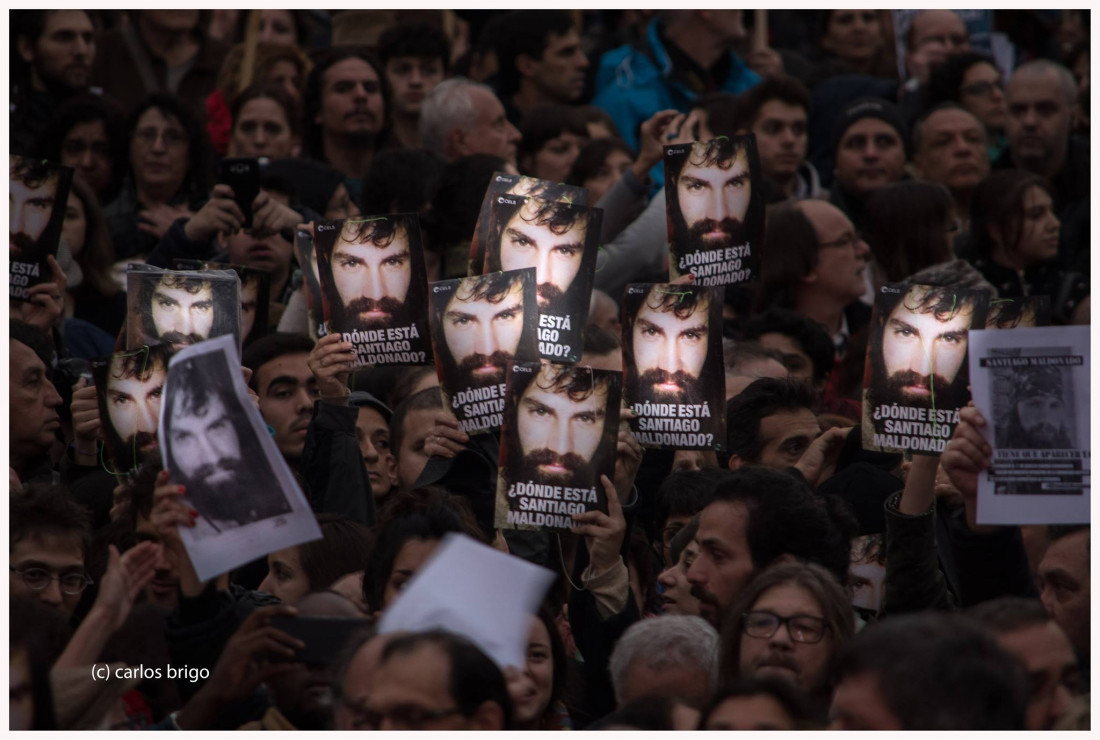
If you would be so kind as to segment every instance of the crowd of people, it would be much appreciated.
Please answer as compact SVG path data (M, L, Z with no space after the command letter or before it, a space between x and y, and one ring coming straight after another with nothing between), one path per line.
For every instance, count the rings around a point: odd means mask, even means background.
M11 11L10 154L74 169L52 276L11 305L9 334L11 729L900 729L1005 730L1089 728L1090 526L1081 524L979 525L977 478L991 466L990 421L969 405L942 454L892 454L862 448L863 384L875 294L893 282L985 290L991 298L1047 296L1051 325L1090 324L1089 11L668 10L664 11L69 10ZM319 335L308 291L318 265L302 264L296 241L322 221L401 214L401 235L418 222L428 283L465 276L483 198L496 172L581 187L603 215L581 365L633 374L703 369L683 348L623 353L625 286L670 281L664 147L753 134L767 209L757 280L723 289L722 340L727 422L716 450L642 448L623 409L604 512L577 513L571 533L495 528L500 432L466 434L443 402L435 366L361 367L341 334ZM267 273L264 306L242 299L243 374L266 427L313 509L323 536L200 582L180 535L201 523L192 503L225 455L224 428L190 429L165 470L156 435L169 353L210 335L204 293L170 277L152 281L164 313L134 330L156 346L141 364L109 356L128 346L127 265L176 269L178 259L239 266ZM462 628L379 633L377 622L450 532L550 569L557 577L530 623L524 665L502 666ZM225 158L256 158L262 186L247 215L218 167ZM301 617L362 621L347 635L290 633L284 626ZM721 196L683 210L684 229L725 223ZM39 238L17 217L13 184L11 249ZM223 519L241 524L267 515L223 501ZM1050 385L1037 374L1014 392L1021 407ZM512 316L488 305L468 308L469 322ZM477 352L476 339L453 340L454 365ZM220 394L196 381L194 406ZM936 375L918 355L907 372ZM256 474L243 459L233 480Z

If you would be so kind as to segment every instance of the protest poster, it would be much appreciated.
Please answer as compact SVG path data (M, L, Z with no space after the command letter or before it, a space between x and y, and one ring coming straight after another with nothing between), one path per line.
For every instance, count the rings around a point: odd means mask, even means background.
M213 337L232 335L239 348L241 334L240 279L233 270L196 270L186 271L164 270L144 264L131 264L127 270L127 320L126 329L127 349L136 349L144 345L167 344L175 352Z
M496 495L495 524L496 528L570 530L574 525L571 515L596 510L608 512L606 493L600 481L601 474L613 479L619 427L621 373L584 366L542 363L513 363L509 374L501 438L500 463Z
M324 335L335 331L354 346L358 366L426 365L432 362L427 314L427 279L418 217L414 214L397 214L317 223L314 228L314 243L324 320Z
M582 205L587 205L587 190L579 186L573 186L521 175L498 171L494 173L483 199L477 223L470 243L467 276L485 273L486 246L490 231L491 207L497 196L504 195L529 196L540 198L544 200Z
M636 416L631 425L637 439L643 447L671 449L698 449L715 450L725 442L725 380L722 341L722 289L693 285L659 284L631 284L625 289L622 309L624 382L623 393L625 404Z
M198 512L196 527L182 527L179 533L199 579L203 581L275 551L320 538L321 532L308 503L276 445L245 384L236 345L230 336L221 336L179 351L170 361L158 424L162 463L171 473L171 482L187 487L183 501Z
M312 230L298 229L296 232L295 249L302 276L302 292L307 304L309 319L309 330L311 338L316 341L319 337L323 336L324 318L316 256Z
M980 429L993 449L992 466L978 475L977 524L999 525L1090 523L1090 400L1090 338L1088 325L973 331L970 337L970 373L974 404L987 422Z
M407 583L394 602L385 609L378 625L378 633L419 632L440 629L465 637L475 644L502 669L512 667L523 669L527 662L527 648L532 622L547 591L555 580L555 574L548 569L496 550L465 535L452 532L445 534L439 545Z
M990 300L985 326L986 329L1000 329L1023 328L1047 326L1050 322L1050 302L1048 296L1025 296L1009 298L994 298Z
M73 173L71 168L32 158L10 155L9 172L9 299L29 300L31 287L53 280L53 273L48 262L48 256L57 256Z
M199 271L228 269L236 272L240 280L241 332L243 339L243 346L247 347L252 342L270 332L270 287L271 273L267 270L231 264L182 259L175 259L174 268L178 270L194 270Z
M145 346L92 361L91 368L96 389L101 430L106 454L111 464L105 467L114 474L122 475L136 468L140 462L141 455L157 444L157 429L161 403L168 370L169 350L168 345L156 345L151 347Z
M706 286L736 285L754 281L758 276L759 251L764 239L765 213L764 192L754 134L666 146L664 155L670 281L689 273L695 276L695 284Z
M515 362L537 362L539 358L537 344L537 311L534 267L438 282L430 285L430 328L437 373L439 377L444 408L450 409L465 432L471 434L499 429L501 425L508 368Z
M538 314L538 340L540 357L558 363L577 363L583 352L583 331L587 321L600 238L602 210L563 202L549 201L526 196L501 195L495 199L491 207L490 231L486 247L486 273L535 267L536 271Z
M989 295L984 291L902 283L883 285L876 295L871 322L864 376L862 434L863 448L881 451L941 454L958 421L958 412L969 400L966 356L970 329L984 329Z

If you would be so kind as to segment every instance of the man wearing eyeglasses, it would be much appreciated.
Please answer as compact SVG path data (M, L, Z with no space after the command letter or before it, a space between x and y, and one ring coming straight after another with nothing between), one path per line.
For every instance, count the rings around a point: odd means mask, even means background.
M70 617L81 599L81 594L92 581L85 575L85 556L90 534L90 524L84 510L58 487L12 497L10 509L10 595L36 599Z

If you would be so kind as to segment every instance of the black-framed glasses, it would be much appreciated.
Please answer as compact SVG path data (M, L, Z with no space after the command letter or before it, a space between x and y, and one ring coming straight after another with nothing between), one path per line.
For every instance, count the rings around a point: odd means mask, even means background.
M848 233L837 239L829 242L824 242L819 245L823 248L835 248L858 247L863 241L861 233L853 231Z
M27 587L33 591L42 591L48 588L53 579L58 581L62 592L68 595L76 595L81 593L94 581L82 573L75 573L57 574L47 569L35 567L20 569L10 566L10 570L20 576Z
M1003 92L1004 88L1004 83L1000 80L988 81L976 82L963 86L959 88L961 93L968 95L984 97L990 95L995 89Z
M763 639L771 638L778 630L780 626L785 625L792 640L802 643L813 644L820 642L829 630L829 623L822 618L805 615L795 615L788 617L782 617L770 611L758 610L746 612L742 615L742 629L745 634L751 637Z

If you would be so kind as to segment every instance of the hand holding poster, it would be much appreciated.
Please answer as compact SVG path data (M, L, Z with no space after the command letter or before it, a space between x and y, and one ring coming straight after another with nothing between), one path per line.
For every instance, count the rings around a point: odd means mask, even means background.
M31 287L53 280L47 257L57 255L73 172L72 168L11 154L9 170L10 232L9 249L9 299L29 300Z
M583 352L583 331L587 320L600 237L602 210L566 203L548 201L530 197L503 195L496 198L492 204L490 234L487 246L487 273L535 267L539 320L539 353L542 358L561 363L571 363L579 360Z
M499 429L501 425L508 368L515 362L537 362L537 307L535 293L535 269L529 268L432 283L430 287L430 315L432 344L444 405L458 420L463 431L470 434Z
M325 323L325 333L338 333L354 345L360 366L429 365L432 361L428 331L426 290L427 282L419 223L416 215L403 214L317 223L314 229L314 242Z
M689 273L695 275L696 285L715 286L745 283L757 279L759 251L764 239L764 204L759 163L754 134L721 138L710 141L671 145L665 148L665 171L670 281Z
M985 327L988 295L983 291L904 284L889 284L881 287L876 297L871 323L864 380L862 436L864 448L881 451L903 451L937 454L942 452L958 421L958 411L969 401L967 364L968 331Z
M107 454L111 462L110 472L121 475L136 468L143 453L157 444L157 429L162 397L167 377L170 348L164 344L120 353L92 362L92 371L96 386L101 430Z
M576 525L570 515L596 510L608 512L606 494L600 482L601 474L613 478L618 436L621 374L582 366L564 366L545 363L514 363L509 376L502 434L495 523L498 528L519 529L570 529Z
M164 469L171 471L171 482L186 486L185 502L200 513L195 528L181 527L180 534L199 579L204 581L271 552L322 537L308 503L273 440L244 383L237 351L232 339L224 335L183 350L171 358L159 421L159 436Z
M717 449L725 440L725 384L721 326L722 298L720 289L694 285L653 284L627 285L623 300L623 329L624 401L637 417L632 426L639 443L646 447L676 449Z
M587 205L587 189L577 186L572 186L541 179L499 171L494 173L484 196L475 230L470 243L467 276L485 273L486 245L489 239L492 202L500 195L532 196L544 200L582 205Z
M1088 523L1090 519L1090 343L1087 325L971 332L970 371L975 406L987 422L981 431L993 448L992 467L978 474L977 523L1003 525Z
M127 349L135 349L145 345L168 344L174 352L213 337L231 334L239 348L241 335L240 280L236 273L230 270L190 271L163 270L146 265L131 265L127 272Z

